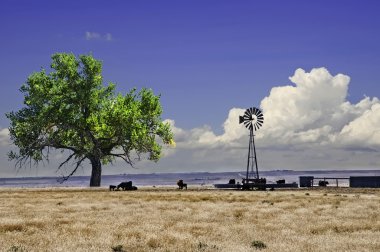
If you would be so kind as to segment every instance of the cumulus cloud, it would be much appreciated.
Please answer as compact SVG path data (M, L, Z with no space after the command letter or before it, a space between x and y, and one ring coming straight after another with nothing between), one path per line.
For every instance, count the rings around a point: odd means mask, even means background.
M4 129L0 129L0 145L3 146L8 146L10 143L10 139L9 130L6 128L2 128Z
M87 31L86 30L85 35L86 40L99 40L112 41L113 39L112 35L113 34L109 33L104 34L104 35L97 32L93 32Z
M352 104L346 100L350 78L346 75L340 74L333 76L324 68L313 69L308 73L301 69L297 69L294 75L289 78L295 85L291 86L276 87L272 89L269 96L263 99L261 106L266 117L265 126L263 129L263 141L274 143L282 145L297 145L303 148L303 144L326 145L335 146L339 143L341 148L343 143L356 143L355 146L374 144L380 147L380 140L373 140L374 134L369 132L376 132L376 128L380 130L380 124L374 125L380 115L380 111L375 109L379 104L379 99L366 97L357 104ZM364 127L360 130L357 128Z
M268 96L262 100L260 105L264 115L264 125L256 134L259 146L259 152L263 151L264 160L266 155L269 160L264 161L268 167L276 168L275 165L285 166L280 160L293 161L291 169L305 162L314 162L316 167L330 164L330 168L342 165L346 167L353 164L357 168L358 162L365 166L369 164L371 159L367 155L359 157L354 155L355 151L380 151L380 103L378 98L365 97L359 102L355 104L350 103L347 99L350 77L343 74L331 75L326 68L317 68L307 72L302 69L297 69L293 76L289 77L293 85L273 87ZM242 125L238 125L238 117L244 113L245 109L241 108L231 108L223 125L224 132L218 135L207 125L189 130L184 130L175 126L175 122L170 120L177 143L176 154L186 151L189 157L188 162L193 164L201 161L210 164L212 159L215 166L223 167L228 156L228 166L237 166L246 153L242 150L247 146L247 132ZM372 155L372 165L379 162L373 160L379 158Z
M325 125L334 124L331 120L332 115L345 100L347 95L348 85L350 77L340 74L332 77L325 68L314 69L309 74L301 69L297 69L293 77L288 78L296 85L292 86L285 86L272 88L269 96L263 99L261 106L266 116L265 127L265 133L269 136L279 137L289 132L300 132L325 126Z
M380 145L380 103L374 103L376 104L371 104L369 109L368 109L362 114L344 126L340 133L337 137L338 141L344 146L346 145L358 147L362 146L366 146L370 148L379 149Z

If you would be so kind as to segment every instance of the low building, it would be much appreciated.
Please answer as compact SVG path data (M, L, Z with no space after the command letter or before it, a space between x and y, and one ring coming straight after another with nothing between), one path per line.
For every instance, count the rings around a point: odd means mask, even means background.
M314 176L299 176L300 187L312 187L313 185Z
M350 176L350 177L349 181L350 187L361 188L380 188L380 176Z

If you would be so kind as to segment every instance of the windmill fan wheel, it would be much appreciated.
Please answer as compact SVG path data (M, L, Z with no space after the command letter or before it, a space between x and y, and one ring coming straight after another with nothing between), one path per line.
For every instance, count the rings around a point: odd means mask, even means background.
M259 129L263 124L264 118L262 112L258 108L252 107L253 108L249 108L245 111L244 116L239 116L239 124L243 123L247 129L252 130L254 129L255 131Z

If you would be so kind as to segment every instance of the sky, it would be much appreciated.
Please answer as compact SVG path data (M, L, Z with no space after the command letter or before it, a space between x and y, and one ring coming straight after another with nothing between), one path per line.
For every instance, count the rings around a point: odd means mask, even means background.
M18 90L31 73L49 68L52 53L68 51L77 55L90 53L103 62L103 76L106 83L111 81L117 84L117 92L125 93L132 88L151 87L156 94L160 94L164 111L162 118L171 123L175 134L176 148L165 146L163 158L156 164L144 160L136 163L135 169L121 162L103 168L104 174L166 172L217 171L240 171L245 169L249 132L238 122L238 118L248 107L259 107L264 113L264 125L256 134L259 170L286 169L302 170L329 169L378 169L380 165L380 87L380 2L368 0L358 1L303 1L299 0L239 1L214 0L174 1L37 1L1 0L0 5L0 86L0 177L58 175L56 168L63 156L58 152L48 164L16 171L12 162L8 161L6 154L12 147L8 134L9 122L4 113L19 110L23 105L23 96ZM90 168L88 163L77 175L89 174Z

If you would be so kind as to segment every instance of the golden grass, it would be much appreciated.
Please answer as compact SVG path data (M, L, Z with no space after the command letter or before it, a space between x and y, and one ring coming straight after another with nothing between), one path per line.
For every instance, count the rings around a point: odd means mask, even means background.
M380 190L333 188L306 190L250 191L207 190L198 188L182 191L172 188L146 188L136 191L108 191L104 188L98 189L59 188L37 189L17 189L1 188L0 193L0 251L232 251L380 251Z

